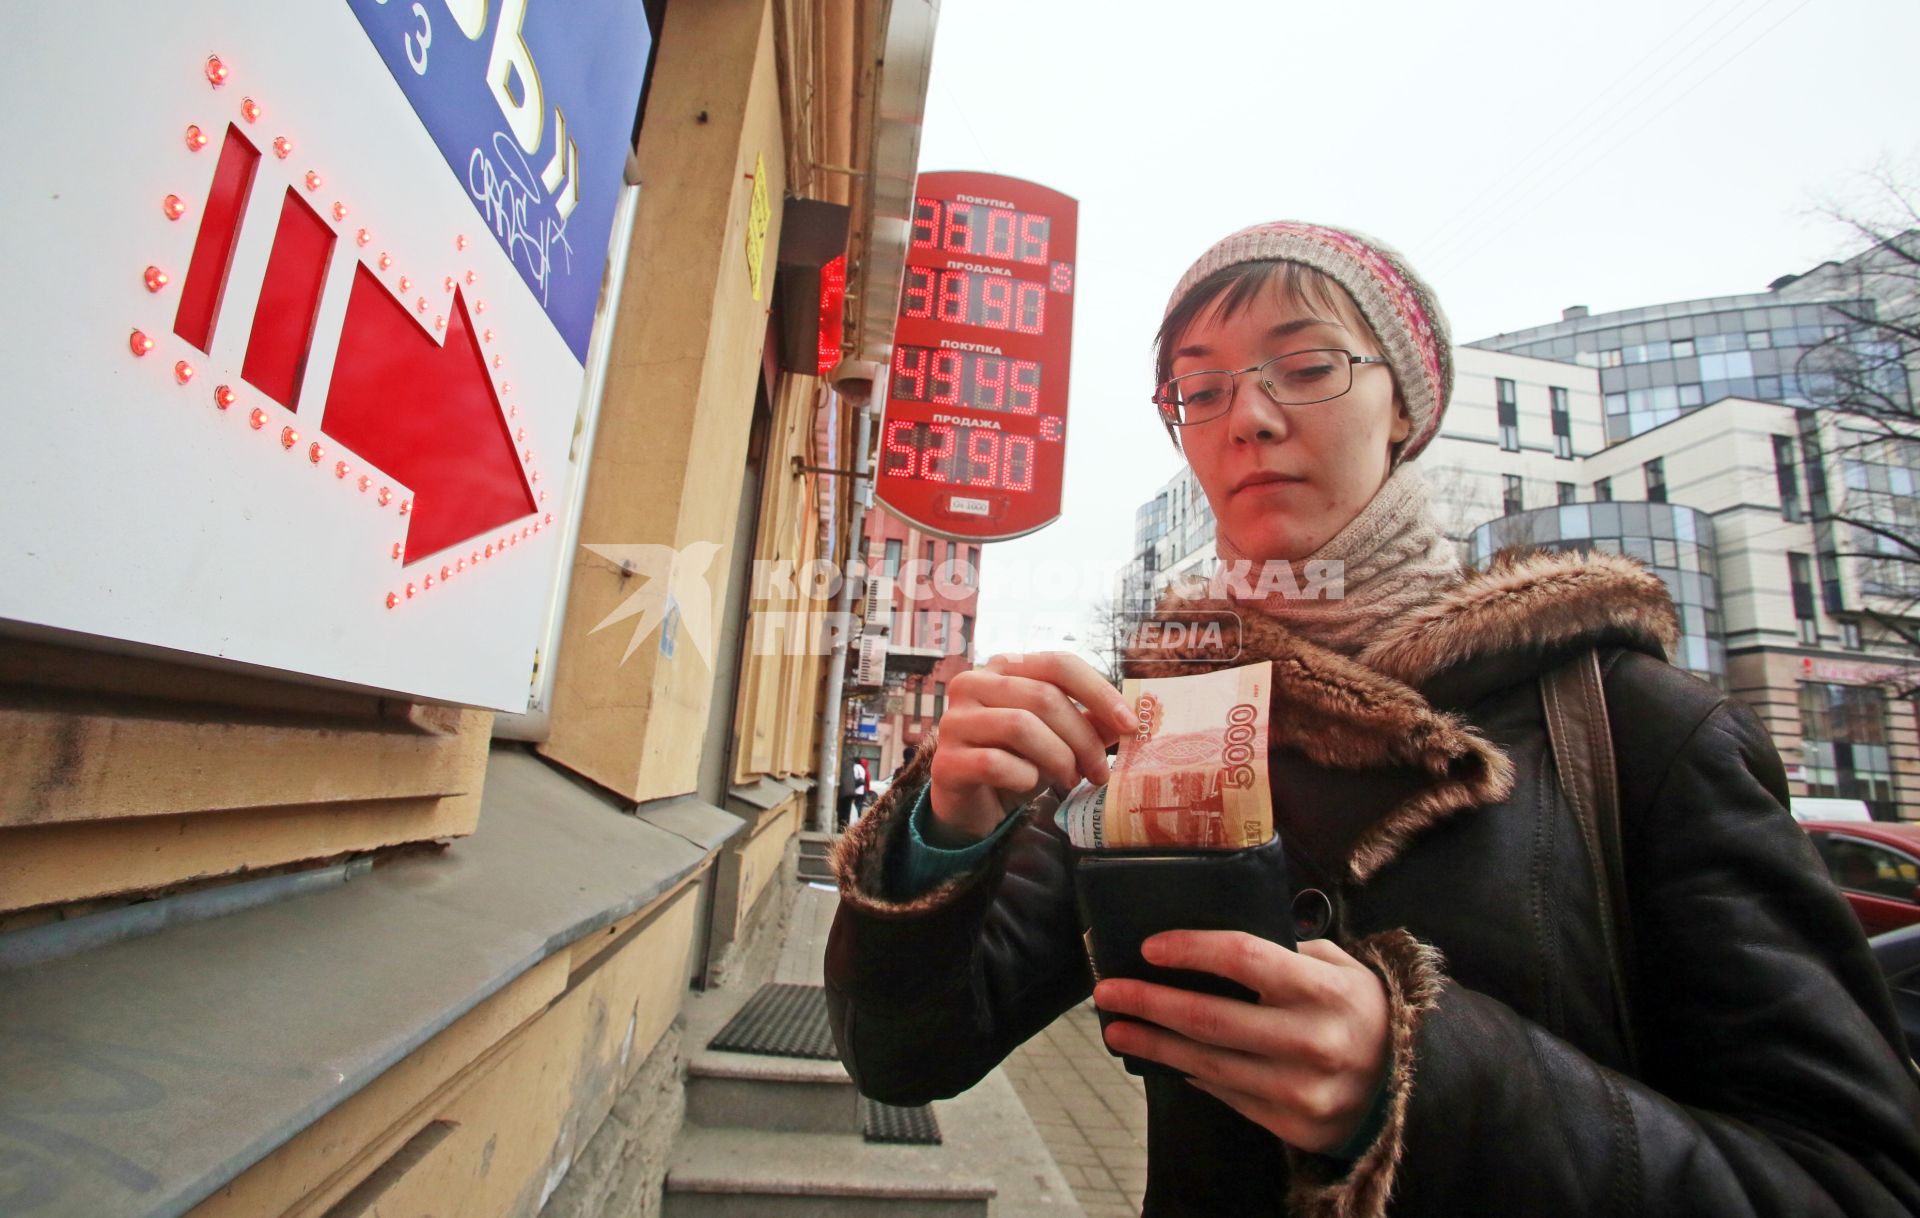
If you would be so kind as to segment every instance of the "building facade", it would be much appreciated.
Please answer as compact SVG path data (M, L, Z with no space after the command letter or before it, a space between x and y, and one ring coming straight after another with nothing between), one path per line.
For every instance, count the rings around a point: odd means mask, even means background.
M860 381L822 375L834 363L883 365L902 269L937 4L715 0L613 6L651 35L617 108L556 113L568 72L511 5L435 7L430 45L400 6L266 7L200 0L155 20L193 28L182 78L103 121L148 130L164 174L82 202L138 210L122 227L179 255L112 307L119 391L95 401L94 499L136 484L173 541L145 549L138 576L195 591L181 628L272 626L332 664L302 580L331 562L388 596L370 646L340 650L360 679L235 657L235 647L144 646L99 613L148 613L138 596L72 598L109 633L35 623L23 598L48 550L27 538L7 551L0 587L0 1140L10 1214L659 1213L668 1150L685 1108L681 1014L692 992L768 976L791 894L795 839L832 776L818 774L823 679L842 656L824 636L830 593L760 572L848 565L857 488L821 473L868 449ZM267 222L239 221L229 301L254 296L282 210L315 249L317 316L333 327L361 292L432 359L467 341L489 442L535 513L423 562L407 548L433 506L383 487L343 437L323 380L294 408L268 398L249 352L173 322L193 230L223 197L213 161L229 123L262 176ZM557 192L582 163L604 170L571 215L580 260L592 207L612 208L610 254L569 323L527 338L558 260L513 275L511 259L561 245L510 223L539 201L454 178L399 86L464 52L485 66L490 37L511 137L541 148L525 179ZM264 545L237 570L185 514L289 533L304 518L264 508L268 493L312 496L340 535L378 545ZM426 696L397 675L470 633L470 667L504 671L505 697ZM415 217L408 193L346 169L353 140L392 139L394 166L447 195L459 229ZM197 428L181 451L233 466L220 480L184 479L142 449L141 419ZM48 300L65 367L97 362L99 304ZM76 107L55 142L95 148L107 132ZM165 58L166 37L128 38L128 65ZM545 394L537 348L572 370ZM242 614L240 593L277 599L272 614ZM499 123L489 73L467 82ZM343 375L331 354L304 364L311 378ZM500 236L473 210L502 199ZM402 415L448 387L389 402ZM48 466L60 455L27 446L22 464Z
M874 672L877 683L856 688L849 702L848 749L868 758L875 776L889 776L909 758L908 750L921 748L945 709L946 691L953 677L973 666L972 647L977 617L982 546L972 542L957 542L926 533L881 507L868 515L865 529L866 563L876 591L868 598L863 628L868 636L884 640L885 665Z

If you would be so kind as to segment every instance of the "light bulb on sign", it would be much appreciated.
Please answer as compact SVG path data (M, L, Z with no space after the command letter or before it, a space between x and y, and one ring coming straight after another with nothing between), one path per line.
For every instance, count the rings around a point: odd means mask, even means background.
M129 338L129 347L134 356L144 356L154 348L154 341L142 331L137 328L131 331Z
M226 83L230 75L230 70L217 55L209 55L205 65L205 75L212 86L218 88Z
M458 235L456 238L456 250L463 251L467 248L468 240L465 235Z
M511 405L508 410L509 418L517 418L519 414L519 409L517 405Z
M543 518L543 523L550 526L553 522L553 518L550 512Z
M322 177L317 172L309 170L305 175L304 179L306 187L309 191L317 191L323 183Z
M325 449L319 442L315 441L310 444L308 452L309 462L317 466L321 462L325 454Z
M483 342L490 344L493 340L494 334L491 329L485 329L482 336Z
M257 122L261 114L261 108L250 96L243 99L240 109L244 119L251 124Z
M184 138L187 147L190 151L197 152L203 149L208 143L208 137L198 125L189 125L186 129Z
M455 573L464 572L467 566L467 559L459 559L455 565Z
M363 474L358 477L356 485L359 491L363 493L367 491L371 486L371 480L369 476Z
M256 407L251 412L249 418L250 426L256 430L263 429L268 420L266 412L262 408Z
M391 550L392 556L395 560L401 559L403 552L403 543L399 541L394 542Z
M436 330L445 330L445 317L442 315L436 315L435 322L435 326Z
M399 599L398 595L390 591L386 597L386 605L390 610L397 606Z
M486 310L486 302L482 299L475 301L475 310L477 314L483 314Z
M411 282L409 278L405 276L401 276L398 281L399 289L403 294L411 290Z
M484 553L485 557L490 559L494 553L494 546L491 544L487 544L485 548Z
M513 390L512 383L503 381L501 385L501 394L511 394Z
M178 221L185 212L185 202L176 194L168 194L163 200L163 212L169 220Z
M383 251L379 256L378 263L379 269L383 271L390 269L392 262L390 255Z
M526 436L526 432L524 427L515 430L515 439L517 443L524 443Z
M456 282L452 276L447 276L443 282L444 290L448 292L453 292L456 286Z
M356 244L363 247L369 244L372 236L367 228L360 228L356 234Z
M382 486L379 491L377 498L380 505L384 507L390 503L392 499L392 493L390 487Z
M453 572L451 567L447 565L443 565L440 569L439 579L444 582L450 578Z
M335 201L332 206L331 210L336 221L344 221L348 214L348 209L344 203L339 201Z
M427 302L425 297L419 297L416 302L416 311L424 315L427 307Z
M288 159L294 150L293 142L285 136L277 136L272 143L272 148L279 159Z
M179 360L174 367L174 374L178 383L184 385L192 379L195 373L194 368L184 360Z
M427 574L422 581L422 590L429 590L434 586L435 578L432 574Z
M144 281L149 291L156 293L162 290L169 282L169 277L156 266L149 265L144 272Z
M474 270L470 269L465 274L465 281L469 286L473 286L477 284L477 274Z
M344 479L350 471L350 464L343 460L340 460L335 462L334 472L337 479Z
M473 551L470 557L470 560L473 565L477 566L481 560L481 553L478 551Z
M416 594L416 586L412 583L408 583L405 590L405 596L409 599L413 598Z
M502 369L504 362L504 358L503 354L496 354L493 358L493 367L497 370Z
M399 514L404 515L410 514L412 505L411 499L402 499L398 508Z
M293 427L283 427L280 439L284 449L291 450L299 443L299 434Z
M213 397L216 407L223 411L228 409L237 399L237 394L229 385L221 384L215 388Z

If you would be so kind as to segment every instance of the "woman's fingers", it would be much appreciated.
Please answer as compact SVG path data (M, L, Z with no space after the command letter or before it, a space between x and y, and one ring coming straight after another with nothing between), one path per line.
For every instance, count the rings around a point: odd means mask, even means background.
M1316 1000L1324 996L1329 964L1241 931L1177 931L1164 932L1147 938L1141 945L1141 956L1151 964L1214 974L1237 982L1258 995L1263 1003L1276 1004L1303 998Z
M1106 979L1095 985L1094 1001L1101 1010L1150 1022L1195 1042L1243 1052L1269 1055L1288 1051L1285 1013L1240 1000L1131 979Z
M1013 656L995 656L988 661L987 668L992 671L1044 682L1057 688L1089 709L1105 727L1110 724L1113 734L1106 739L1116 739L1132 729L1132 711L1126 701L1099 672L1078 656L1062 652L1045 652Z
M1072 777L1063 786L1069 789L1080 775L1099 785L1109 778L1104 741L1114 737L1111 728L1097 724L1058 687L1038 680L988 672L976 673L964 692L981 710L1018 711L1030 716L1068 750L1073 760ZM991 731L1019 726L1025 739L1025 721L975 712L956 722L970 739L985 739Z
M959 730L954 737L966 743L1000 748L1030 762L1038 772L1041 785L1057 786L1062 790L1070 789L1084 772L1085 760L1069 741L1068 733L1034 711L1026 708L984 706L956 725Z

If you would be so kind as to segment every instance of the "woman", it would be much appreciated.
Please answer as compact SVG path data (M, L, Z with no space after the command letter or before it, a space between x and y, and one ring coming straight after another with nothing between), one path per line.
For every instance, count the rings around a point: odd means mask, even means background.
M1071 854L1051 815L1056 792L1107 778L1106 746L1128 729L1127 706L1073 656L998 657L951 682L939 737L840 846L841 898L827 957L829 997L843 1059L865 1093L910 1104L961 1091L1089 991L1102 1009L1141 1018L1108 1026L1109 1048L1165 1063L1190 1077L1149 1077L1149 1214L1902 1214L1920 1212L1920 1096L1888 1000L1857 926L1786 809L1786 778L1764 728L1741 704L1664 663L1674 612L1658 578L1618 556L1537 555L1464 577L1430 510L1414 460L1438 428L1452 385L1447 329L1426 285L1387 247L1350 232L1286 221L1236 232L1205 253L1176 287L1159 338L1156 401L1215 511L1223 598L1163 604L1161 613L1230 609L1242 624L1238 656L1132 654L1135 675L1173 675L1222 664L1274 660L1270 761L1276 823L1292 860L1336 898L1332 933L1293 952L1237 932L1168 932L1142 949L1152 962L1229 976L1260 996L1254 1004L1089 974L1072 899ZM1553 764L1539 678L1597 650L1618 769L1630 987L1605 946L1607 898ZM1330 561L1344 565L1343 598L1289 597L1311 580L1260 578ZM1631 994L1631 1016L1616 1019L1616 985Z

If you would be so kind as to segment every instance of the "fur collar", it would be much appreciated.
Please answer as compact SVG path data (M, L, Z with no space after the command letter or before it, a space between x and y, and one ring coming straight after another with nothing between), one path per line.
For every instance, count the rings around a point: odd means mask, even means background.
M1134 678L1183 675L1266 659L1274 661L1270 739L1321 767L1339 770L1395 770L1420 775L1414 789L1339 836L1348 875L1362 882L1396 856L1408 839L1455 811L1499 802L1512 791L1512 765L1502 752L1454 714L1436 708L1429 696L1442 689L1455 692L1476 673L1499 672L1503 680L1532 679L1562 658L1593 647L1625 646L1663 656L1678 630L1664 583L1633 561L1613 554L1537 553L1498 562L1487 572L1474 574L1391 626L1356 659L1310 644L1252 606L1214 599L1168 599L1155 616L1162 622L1188 625L1187 638L1157 646L1137 644L1126 652L1125 672ZM1223 653L1216 642L1223 634L1239 650ZM1467 700L1449 697L1442 704L1465 705Z

